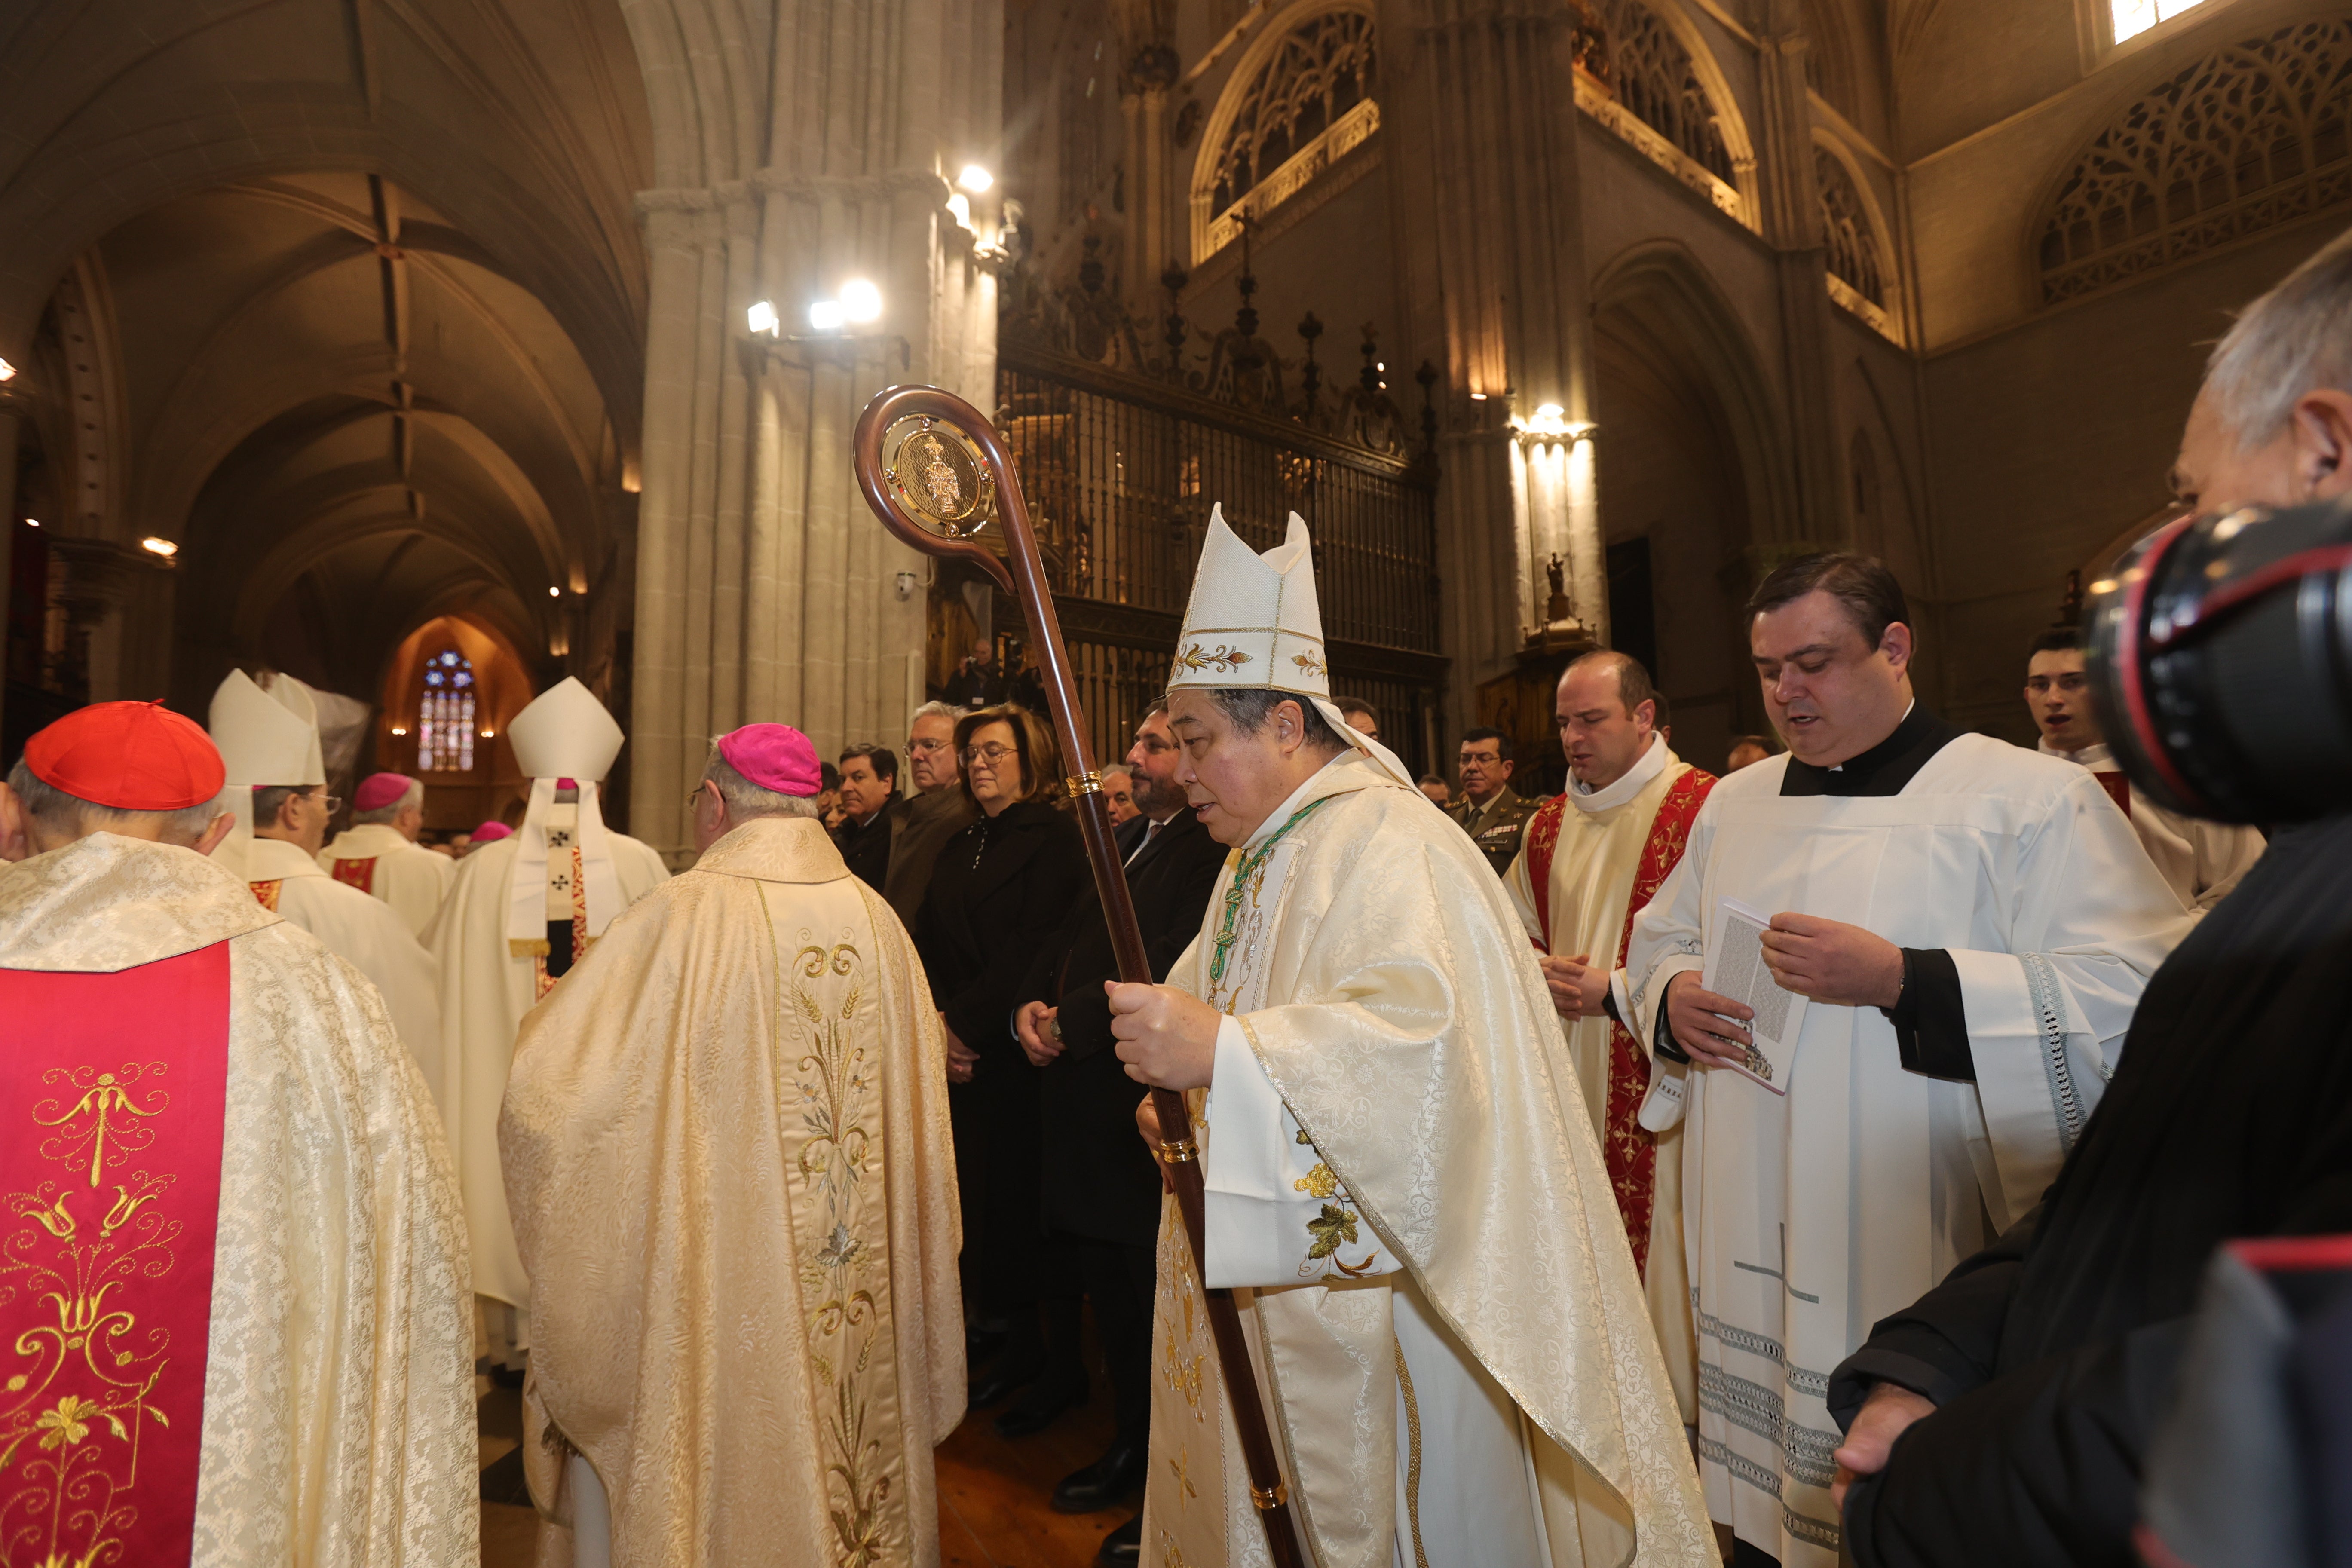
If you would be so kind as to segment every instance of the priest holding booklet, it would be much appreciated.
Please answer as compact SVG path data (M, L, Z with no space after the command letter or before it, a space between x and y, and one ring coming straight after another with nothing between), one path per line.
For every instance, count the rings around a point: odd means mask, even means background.
M1906 1305L2036 1203L2098 1100L2147 980L2190 923L2110 798L2083 769L1946 724L1916 703L1908 670L1916 645L1901 585L1875 559L1820 553L1769 574L1749 602L1751 647L1768 710L1790 751L1722 780L1696 818L1686 855L1634 925L1624 966L1635 1034L1664 1058L1689 1060L1683 1201L1699 1351L1699 1458L1710 1514L1737 1533L1736 1563L1835 1568L1842 1532L1829 1492L1840 1436L1823 1404L1828 1374L1884 1316ZM1769 914L1762 955L1775 983L1811 1004L1790 1014L1790 1040L1769 1051L1777 1093L1748 1075L1754 1010L1701 984L1730 904Z

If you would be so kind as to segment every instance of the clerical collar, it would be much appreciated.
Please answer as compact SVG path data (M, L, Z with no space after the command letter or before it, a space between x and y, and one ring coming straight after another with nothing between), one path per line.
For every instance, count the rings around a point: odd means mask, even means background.
M1571 779L1569 798L1578 809L1591 814L1610 810L1628 803L1664 771L1671 755L1664 736L1654 733L1647 749L1618 780L1595 791Z
M2118 771L2110 748L2104 742L2096 742L2075 751L2067 751L2053 745L2046 737L2039 741L2037 749L2043 753L2074 763L2094 772Z
M1784 796L1889 796L1900 794L1935 754L1964 732L1933 715L1915 701L1895 731L1884 741L1834 768L1821 768L1789 757L1780 794Z

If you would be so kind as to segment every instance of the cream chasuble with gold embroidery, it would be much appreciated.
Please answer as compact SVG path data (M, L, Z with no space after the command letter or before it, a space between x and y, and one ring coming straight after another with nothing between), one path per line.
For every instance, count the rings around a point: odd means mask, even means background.
M1552 955L1586 956L1604 969L1614 969L1626 929L1630 897L1662 805L1675 784L1694 771L1654 735L1650 746L1625 775L1601 791L1569 791L1549 857L1548 899L1538 900L1531 882L1531 855L1524 848L1505 877L1505 886L1526 931ZM1678 1122L1655 1137L1645 1267L1642 1272L1644 1297L1685 1426L1696 1425L1696 1346L1683 1248L1681 1209L1682 1132ZM1604 1139L1613 1046L1612 1021L1604 1016L1557 1020L1570 1068L1578 1080L1596 1138ZM1652 1061L1650 1070L1679 1079L1685 1069L1681 1064ZM1540 928L1538 902L1549 914L1550 931Z
M583 1556L599 1499L608 1507L611 1560L621 1563L894 1568L940 1562L932 1447L961 1419L965 1400L957 1188L946 1099L944 1042L911 942L887 903L850 875L822 826L812 818L754 819L619 917L571 974L523 1022L499 1132L515 1232L535 1290L525 1450L534 1495L561 1526L581 1526ZM571 1528L543 1528L542 1565L572 1561ZM545 1430L551 1423L593 1477L560 1463Z
M1316 1568L1711 1566L1717 1560L1691 1461L1604 1170L1535 959L1496 877L1460 829L1373 761L1349 752L1308 780L1237 854L1171 982L1228 1013L1199 1131L1207 1194L1210 1285L1234 1287L1300 1530ZM1161 1226L1145 1561L1199 1568L1268 1562L1182 1228L1171 1199Z
M465 1225L438 1118L374 988L310 934L262 907L236 874L190 850L101 832L0 870L0 969L111 975L217 945L227 950L226 1073L218 1131L217 1217L206 1337L167 1355L153 1375L193 1369L202 1380L201 1425L192 1563L199 1568L302 1563L322 1568L469 1568L478 1562L479 1475ZM138 1471L110 1497L89 1467L126 1427L92 1407L82 1424L51 1422L57 1464L74 1470L61 1494L68 1530L104 1531L108 1507L139 1509ZM141 1226L67 1191L48 1215L48 1236L82 1215L84 1266L106 1263L104 1233L136 1238ZM95 1329L129 1365L156 1353L153 1325L123 1323L123 1303L142 1292L100 1285L108 1303ZM35 1285L31 1249L13 1244L15 1329L51 1310ZM160 1034L121 1011L119 1071L145 1068ZM121 1101L137 1117L186 1091L164 1061L159 1098ZM53 1560L129 1563L101 1547ZM13 1223L27 1224L40 1210L23 1194L12 1203ZM143 1158L125 1174L146 1180Z

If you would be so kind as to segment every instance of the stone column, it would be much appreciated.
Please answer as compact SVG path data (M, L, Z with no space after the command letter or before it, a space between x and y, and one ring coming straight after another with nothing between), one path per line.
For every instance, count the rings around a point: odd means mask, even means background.
M1439 395L1445 415L1438 515L1445 598L1444 645L1454 656L1456 716L1466 714L1477 683L1512 667L1527 631L1545 619L1549 560L1562 557L1573 614L1594 637L1607 637L1606 573L1591 460L1591 342L1572 67L1575 15L1565 0L1390 0L1381 7L1383 132L1404 261L1400 274L1418 350L1444 369Z
M859 409L881 387L908 380L942 384L987 411L993 407L995 280L977 253L994 234L995 193L973 199L969 229L948 208L951 180L965 163L997 163L1003 16L998 0L880 0L861 7L780 0L767 58L737 70L728 85L762 84L759 164L707 188L649 191L639 197L652 258L646 436L638 534L631 831L668 853L688 847L684 804L713 734L757 720L803 727L828 757L852 740L901 743L909 710L921 699L925 624L921 593L899 596L898 573L929 576L921 559L888 537L866 510L849 468L849 435ZM884 298L881 320L829 333L812 327L809 309L856 278L875 284ZM772 337L749 331L748 310L769 300L782 322Z
M1761 98L1759 179L1765 237L1775 248L1786 363L1784 366L1801 533L1795 537L1758 537L1759 572L1811 548L1842 548L1851 542L1839 437L1832 307L1826 287L1826 247L1816 174L1805 58L1809 48L1801 0L1769 0L1768 26L1759 40L1759 69ZM1759 515L1763 529L1771 527L1769 515Z

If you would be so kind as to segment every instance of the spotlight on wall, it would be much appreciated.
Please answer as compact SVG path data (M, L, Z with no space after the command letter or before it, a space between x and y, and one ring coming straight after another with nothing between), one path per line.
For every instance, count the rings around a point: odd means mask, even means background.
M551 598L560 597L561 591L558 586L551 585L548 590L548 594Z
M1564 408L1557 403L1547 403L1539 405L1535 411L1536 420L1556 423L1561 420L1564 415Z
M963 166L957 177L956 184L963 191L971 195L983 194L992 186L994 178L991 171L973 162Z
M493 739L495 734L494 731L488 729L484 729L478 731L479 739L489 740Z
M845 310L838 300L823 300L812 302L809 311L810 325L819 331L836 331L845 321Z
M4 359L0 359L0 384L13 379L17 374L16 369L10 363Z
M779 333L781 323L779 315L772 301L763 300L751 304L747 313L748 327L751 333L774 336Z
M404 737L408 733L407 727L400 725L395 725L391 728L391 733L395 737Z
M42 526L39 520L28 517L23 520L26 526L37 529Z
M968 231L973 230L973 223L971 212L969 197L962 194L959 193L950 195L944 205L958 226Z
M157 537L151 536L142 539L141 542L142 548L152 553L167 560L175 556L180 546L174 542Z
M879 320L883 308L882 297L877 286L864 279L853 279L842 286L839 300L845 320L852 323L869 323Z

